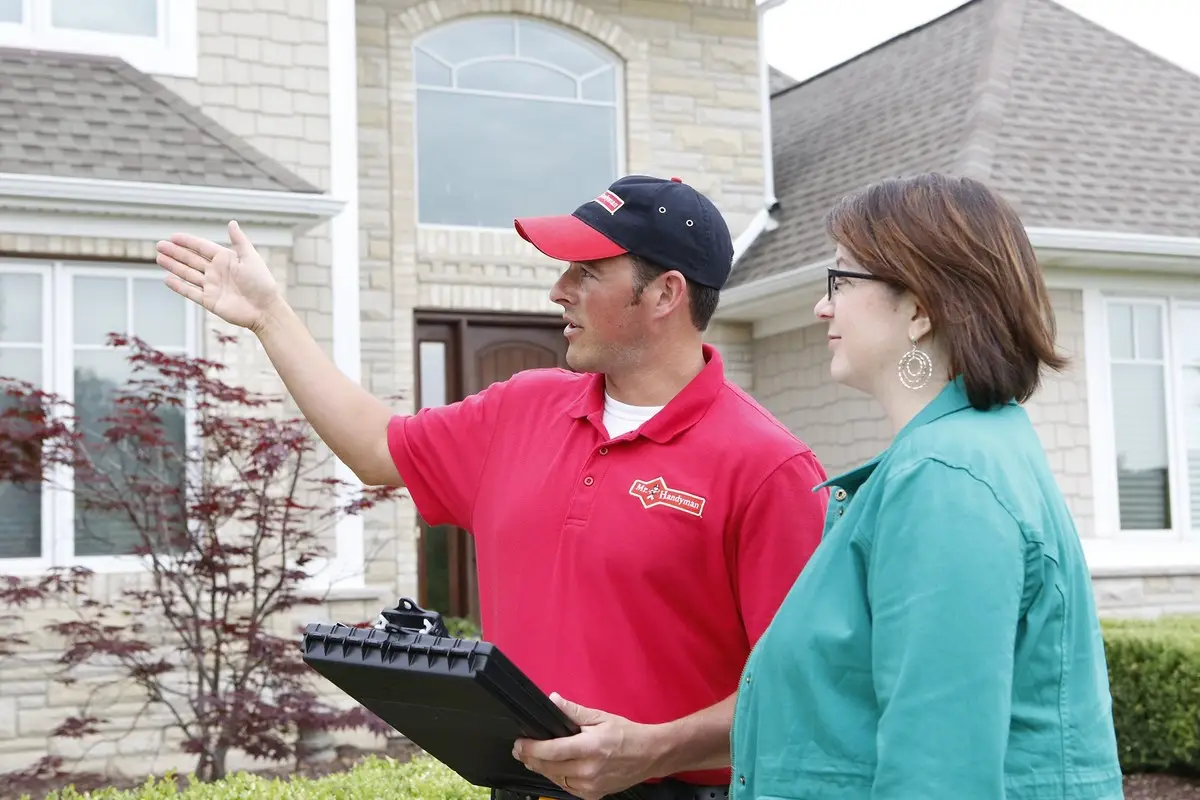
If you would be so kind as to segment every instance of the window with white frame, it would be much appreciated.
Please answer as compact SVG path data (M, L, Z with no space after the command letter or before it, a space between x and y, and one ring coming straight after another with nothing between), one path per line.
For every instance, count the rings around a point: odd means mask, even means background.
M1112 428L1115 447L1116 498L1119 520L1117 527L1122 532L1153 532L1183 535L1200 527L1200 303L1165 298L1111 297L1105 299Z
M620 103L622 81L620 60L604 47L562 26L526 17L472 17L443 25L421 36L415 47L418 220L421 224L511 229L514 216L563 213L603 190L617 178L623 160Z
M157 270L68 263L44 264L0 261L0 377L27 381L74 404L75 413L87 443L93 443L105 426L98 421L113 411L113 391L123 388L131 371L126 351L105 344L108 333L133 334L164 353L194 353L195 323L184 300L165 287ZM83 514L79 502L89 487L71 486L70 475L55 475L55 483L73 491L0 484L0 571L72 563L101 564L94 559L130 554L138 533L114 515ZM165 419L167 433L182 448L186 440L186 421L181 413Z
M195 77L197 66L196 0L0 0L0 46L13 46L96 55L121 57L137 69L153 74Z

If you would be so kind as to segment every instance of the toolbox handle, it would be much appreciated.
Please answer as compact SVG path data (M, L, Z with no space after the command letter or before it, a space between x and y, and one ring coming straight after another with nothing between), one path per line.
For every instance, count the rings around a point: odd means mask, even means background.
M441 636L450 636L440 612L422 609L410 598L402 597L395 608L381 611L382 625L376 625L388 631Z

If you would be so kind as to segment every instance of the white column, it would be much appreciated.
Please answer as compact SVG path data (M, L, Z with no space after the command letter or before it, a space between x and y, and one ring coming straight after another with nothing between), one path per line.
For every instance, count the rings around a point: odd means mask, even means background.
M353 380L361 383L361 369L358 158L356 13L354 0L327 0L329 109L330 113L330 193L345 204L330 223L333 358L338 367ZM360 515L340 520L335 531L336 553L328 568L328 579L338 588L363 587L365 575L363 521ZM336 465L336 478L359 486L353 473L339 460Z

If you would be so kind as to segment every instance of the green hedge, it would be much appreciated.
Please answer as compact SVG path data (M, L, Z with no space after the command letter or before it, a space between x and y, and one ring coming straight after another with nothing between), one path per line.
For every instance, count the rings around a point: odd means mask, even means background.
M1189 774L1200 771L1200 616L1171 616L1152 620L1105 620L1103 624L1121 763L1125 773L1154 771Z
M179 790L175 781L167 779L149 780L139 790L129 791L109 789L83 794L70 789L47 796L45 800L152 800L174 798L181 800L227 800L252 798L256 800L426 800L486 800L491 796L488 790L472 786L440 763L428 757L419 757L406 764L372 756L350 770L318 779L295 778L288 780L270 780L244 773L237 773L213 784L192 783Z

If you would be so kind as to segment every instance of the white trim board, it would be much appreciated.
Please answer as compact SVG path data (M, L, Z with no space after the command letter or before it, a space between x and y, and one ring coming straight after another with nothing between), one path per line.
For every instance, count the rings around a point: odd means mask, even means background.
M223 240L227 221L236 218L257 243L266 246L291 246L294 238L338 212L344 202L325 194L254 190L9 173L0 173L0 233L23 235L65 235L154 241L163 238L184 224L189 231Z
M1030 228L1027 232L1044 267L1047 284L1052 288L1080 289L1104 287L1113 290L1165 291L1197 285L1200 274L1200 238ZM755 339L805 327L814 323L812 309L824 290L825 270L833 265L832 256L724 290L714 319L724 322L753 324Z

